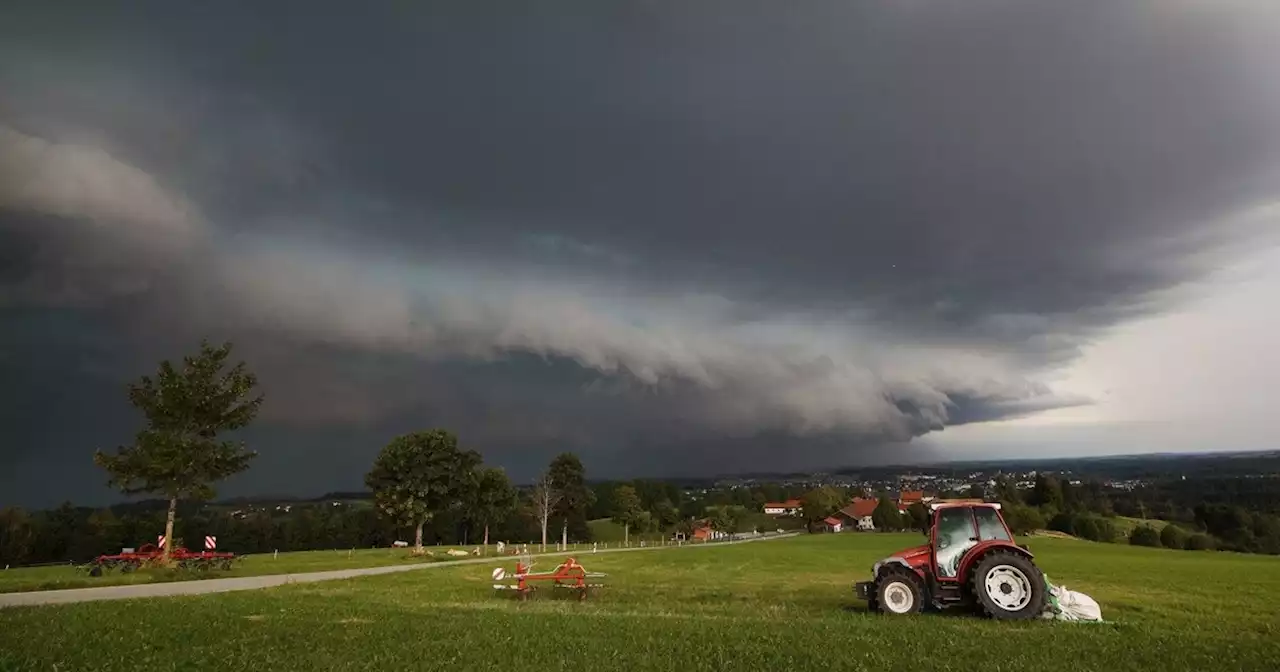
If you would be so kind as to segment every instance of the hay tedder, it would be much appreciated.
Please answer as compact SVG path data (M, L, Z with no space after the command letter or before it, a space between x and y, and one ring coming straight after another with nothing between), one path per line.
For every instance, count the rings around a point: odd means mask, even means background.
M119 554L99 556L82 567L91 576L100 576L109 571L118 570L124 574L146 567L158 565L163 556L163 549L156 545L147 543L134 550L129 548ZM180 569L205 571L217 569L230 569L238 558L233 553L208 551L192 552L184 547L178 547L171 550L170 558Z
M500 567L493 570L494 589L498 591L513 591L519 600L524 600L534 593L536 582L545 582L553 588L565 589L575 591L579 600L584 600L591 589L604 587L603 579L608 575L603 573L589 572L571 556L550 572L532 572L534 562L530 556L524 555L518 560L514 574L508 576L507 571ZM516 580L514 584L500 583L508 578Z

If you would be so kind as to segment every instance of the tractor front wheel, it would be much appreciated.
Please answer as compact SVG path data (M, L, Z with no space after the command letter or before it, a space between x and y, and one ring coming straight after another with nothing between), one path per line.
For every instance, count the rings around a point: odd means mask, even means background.
M883 570L877 578L873 603L880 613L898 615L922 612L924 607L923 586L920 577L913 571L904 567L890 567Z
M970 587L977 602L983 611L991 618L1005 620L1023 620L1037 617L1044 611L1047 595L1043 574L1029 558L1019 554L1003 551L995 551L982 558L970 572Z

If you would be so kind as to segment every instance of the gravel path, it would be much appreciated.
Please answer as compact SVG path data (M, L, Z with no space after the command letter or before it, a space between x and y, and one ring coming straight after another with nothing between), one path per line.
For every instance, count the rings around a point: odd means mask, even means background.
M461 560L315 572L154 583L0 594L0 607L31 606L105 600L202 594L257 589L290 584L342 579L451 566L502 562L507 556L495 556ZM703 545L688 545L680 547L660 546L638 547L598 550L596 554L684 548L707 548ZM710 545L737 544L793 537L798 533L789 533L757 537L728 542L720 542ZM591 551L540 553L537 557L575 555L592 555Z

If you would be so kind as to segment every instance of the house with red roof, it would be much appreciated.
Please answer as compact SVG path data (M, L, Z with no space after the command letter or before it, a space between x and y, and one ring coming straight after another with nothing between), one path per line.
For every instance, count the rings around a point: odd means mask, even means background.
M919 503L923 503L926 499L923 491L904 491L899 494L898 505L899 512L905 514L908 508L914 504Z
M790 499L783 502L771 502L765 503L763 509L765 514L776 516L795 516L800 515L801 509L801 502L797 499Z
M878 503L877 499L856 497L850 503L838 511L834 516L841 518L844 522L843 528L867 531L874 530L872 515Z
M845 521L841 518L834 515L828 517L823 520L826 529L831 532L840 532L843 528Z
M696 541L713 541L728 536L724 533L713 529L709 522L704 520L695 523L692 532L692 539Z

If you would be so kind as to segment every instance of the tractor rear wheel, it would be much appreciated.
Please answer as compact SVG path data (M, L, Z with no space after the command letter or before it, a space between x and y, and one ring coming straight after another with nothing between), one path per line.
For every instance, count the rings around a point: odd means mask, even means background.
M889 567L882 570L876 581L875 592L872 604L880 613L898 615L922 612L924 607L923 585L919 576L913 571L904 567Z
M1042 572L1030 559L1023 555L1005 551L994 551L983 557L970 572L969 583L976 602L985 614L994 619L1009 620L1024 620L1038 617L1044 610L1047 598L1047 593Z

